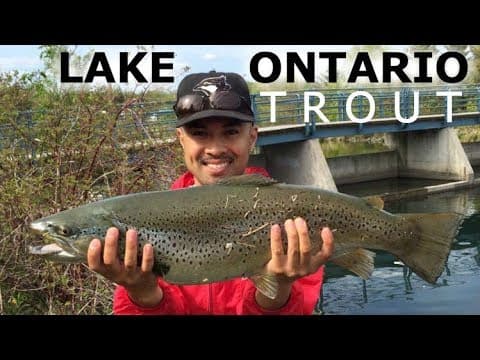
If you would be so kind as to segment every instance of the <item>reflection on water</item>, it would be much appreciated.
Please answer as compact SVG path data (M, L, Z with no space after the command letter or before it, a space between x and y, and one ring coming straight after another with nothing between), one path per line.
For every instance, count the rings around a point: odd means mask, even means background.
M389 253L378 251L375 261L375 269L371 278L367 282L330 263L327 266L327 278L324 285L322 298L318 311L327 314L480 314L480 188L429 195L423 198L405 199L385 204L385 210L395 213L406 212L455 212L464 214L464 221L452 247L445 270L435 285L431 285L420 278Z

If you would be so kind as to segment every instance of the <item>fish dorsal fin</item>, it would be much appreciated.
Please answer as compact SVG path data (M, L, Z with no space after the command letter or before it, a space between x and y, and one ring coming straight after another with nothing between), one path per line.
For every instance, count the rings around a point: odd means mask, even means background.
M251 277L251 279L254 283L257 289L264 295L270 299L275 299L278 294L278 288L279 286L278 281L275 275L265 274L256 275Z
M384 202L382 198L379 196L366 196L368 197L363 197L363 198L367 203L373 207L378 209L383 210L384 206Z
M259 174L243 174L245 175L240 175L227 177L219 180L216 184L221 185L227 185L231 186L236 185L244 185L261 186L265 186L272 185L279 182L275 180L264 176Z
M371 251L362 248L358 248L358 249L351 251L339 256L332 259L331 261L337 265L349 270L364 279L368 279L373 271L374 267L374 261L375 253Z

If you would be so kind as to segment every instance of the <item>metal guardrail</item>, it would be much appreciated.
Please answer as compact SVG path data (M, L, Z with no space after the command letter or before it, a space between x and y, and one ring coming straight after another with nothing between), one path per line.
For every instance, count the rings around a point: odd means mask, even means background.
M453 114L462 113L480 112L480 84L473 85L397 87L379 88L312 89L290 92L285 96L276 98L276 122L272 124L270 117L270 98L256 94L251 95L252 105L259 128L275 125L287 125L304 124L304 114L305 110L304 97L304 91L319 91L325 98L325 104L321 110L331 123L346 122L351 123L346 111L346 104L348 96L356 91L365 91L372 95L375 102L375 119L390 118L395 117L394 101L395 90L400 92L400 112L404 118L413 114L413 91L419 91L419 111L421 116L432 115L445 115L447 105L445 96L436 96L436 91L462 91L462 97L453 97ZM172 136L176 118L172 107L174 102L151 102L149 103L136 103L129 108L132 114L122 113L119 122L118 128L127 131L134 129L141 132L145 138L152 137ZM29 134L18 139L18 146L28 146L25 142L25 138L32 140L36 138L38 119L50 112L46 111L38 112L29 111L16 114L14 122ZM367 99L363 97L357 97L352 104L352 113L359 118L365 117L370 109ZM0 149L4 140L16 133L11 124L0 124ZM310 136L314 132L317 125L323 123L312 110L309 115ZM455 126L469 125L471 123L459 122L450 125ZM319 101L314 97L310 100L314 104Z
M410 117L413 112L413 91L419 91L419 101L420 115L446 114L446 98L442 96L436 96L436 91L462 91L462 97L453 97L453 112L480 112L480 85L467 85L462 86L441 87L379 88L325 89L315 89L307 91L317 91L323 94L325 98L325 105L320 109L331 122L344 121L349 121L346 111L346 104L348 96L356 91L365 91L371 94L375 102L375 113L374 118L387 118L395 116L394 102L396 90L400 95L400 112L403 117ZM286 97L278 97L276 104L276 120L275 124L270 123L270 99L256 94L252 96L256 118L260 126L269 126L290 123L304 123L304 91L288 93ZM370 109L367 99L363 97L357 97L352 104L352 113L359 118L365 117ZM309 115L310 122L322 122L313 111ZM317 99L313 98L313 103L318 103Z

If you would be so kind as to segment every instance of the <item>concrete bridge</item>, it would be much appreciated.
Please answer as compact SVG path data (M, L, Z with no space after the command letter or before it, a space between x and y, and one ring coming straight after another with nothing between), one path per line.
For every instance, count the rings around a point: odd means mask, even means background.
M306 91L286 92L284 96L276 96L273 122L271 98L260 94L252 94L252 106L260 129L256 152L251 158L251 163L263 166L278 180L298 184L308 184L334 190L338 184L391 177L408 177L438 179L457 183L458 187L474 184L474 174L471 164L472 157L480 155L480 146L470 145L467 153L457 137L454 127L480 124L480 84L470 85L438 86L401 88L310 89ZM135 116L133 121L125 121L117 129L131 134L133 126L138 131L143 132L147 140L161 143L173 134L175 115L172 108L173 103L135 104L141 108L141 117ZM322 138L373 134L383 134L386 145L390 148L389 152L326 159L320 146L318 139ZM29 128L35 129L35 116L44 115L27 113L22 115ZM6 129L0 126L0 143Z
M314 185L336 191L336 184L392 177L407 177L437 179L453 182L450 187L468 186L474 183L474 172L469 159L478 151L471 146L468 157L453 127L480 124L480 86L471 86L439 87L399 89L361 89L370 93L375 103L367 102L365 98L359 97L352 103L350 111L357 119L364 118L368 112L373 111L372 120L362 123L352 121L346 118L348 97L359 89L324 91L325 105L321 110L331 122L323 122L313 110L305 117L305 101L300 93L291 94L289 99L277 100L276 123L272 124L267 121L272 112L264 106L271 100L261 100L255 94L254 102L260 127L259 154L252 156L251 163L266 167L274 178L291 183ZM318 138L371 134L384 134L386 144L391 152L326 159L319 143ZM415 113L413 91L418 91L418 117L410 123L401 122L399 118L406 119ZM457 93L461 92L461 96L452 97L449 105L447 97L438 96L439 92L444 94L449 91ZM447 190L449 186L432 186L431 191ZM395 95L398 99L395 105Z

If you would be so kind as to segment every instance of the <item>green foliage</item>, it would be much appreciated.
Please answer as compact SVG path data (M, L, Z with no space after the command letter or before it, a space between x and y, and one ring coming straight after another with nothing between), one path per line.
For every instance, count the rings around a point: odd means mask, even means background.
M65 45L43 45L39 46L40 52L40 58L44 64L44 72L47 79L49 87L57 87L57 82L60 78L60 55L63 51L69 54L69 61L70 67L78 73L82 74L86 71L86 67L93 55L93 50L88 51L84 56L76 54L77 46L70 47Z
M472 125L474 126L465 126L456 128L456 131L461 142L479 142L480 140L480 126L476 125Z
M24 75L16 73L0 75L0 209L0 314L110 314L113 285L87 269L85 265L67 265L53 264L27 253L28 245L42 245L42 240L33 238L27 227L32 220L103 197L150 190L166 189L184 168L177 141L161 143L157 140L175 137L170 124L152 126L148 121L149 113L165 107L154 94L135 94L106 88L75 91L55 88L41 72ZM147 96L156 102L145 102ZM169 94L164 94L162 98L173 97Z
M366 136L362 135L347 137L342 137L322 139L320 141L323 153L328 158L342 156L380 152L390 150L385 144L382 134L375 134Z
M470 68L471 77L470 78L471 82L476 83L480 83L480 45L476 45L471 47L472 56Z

